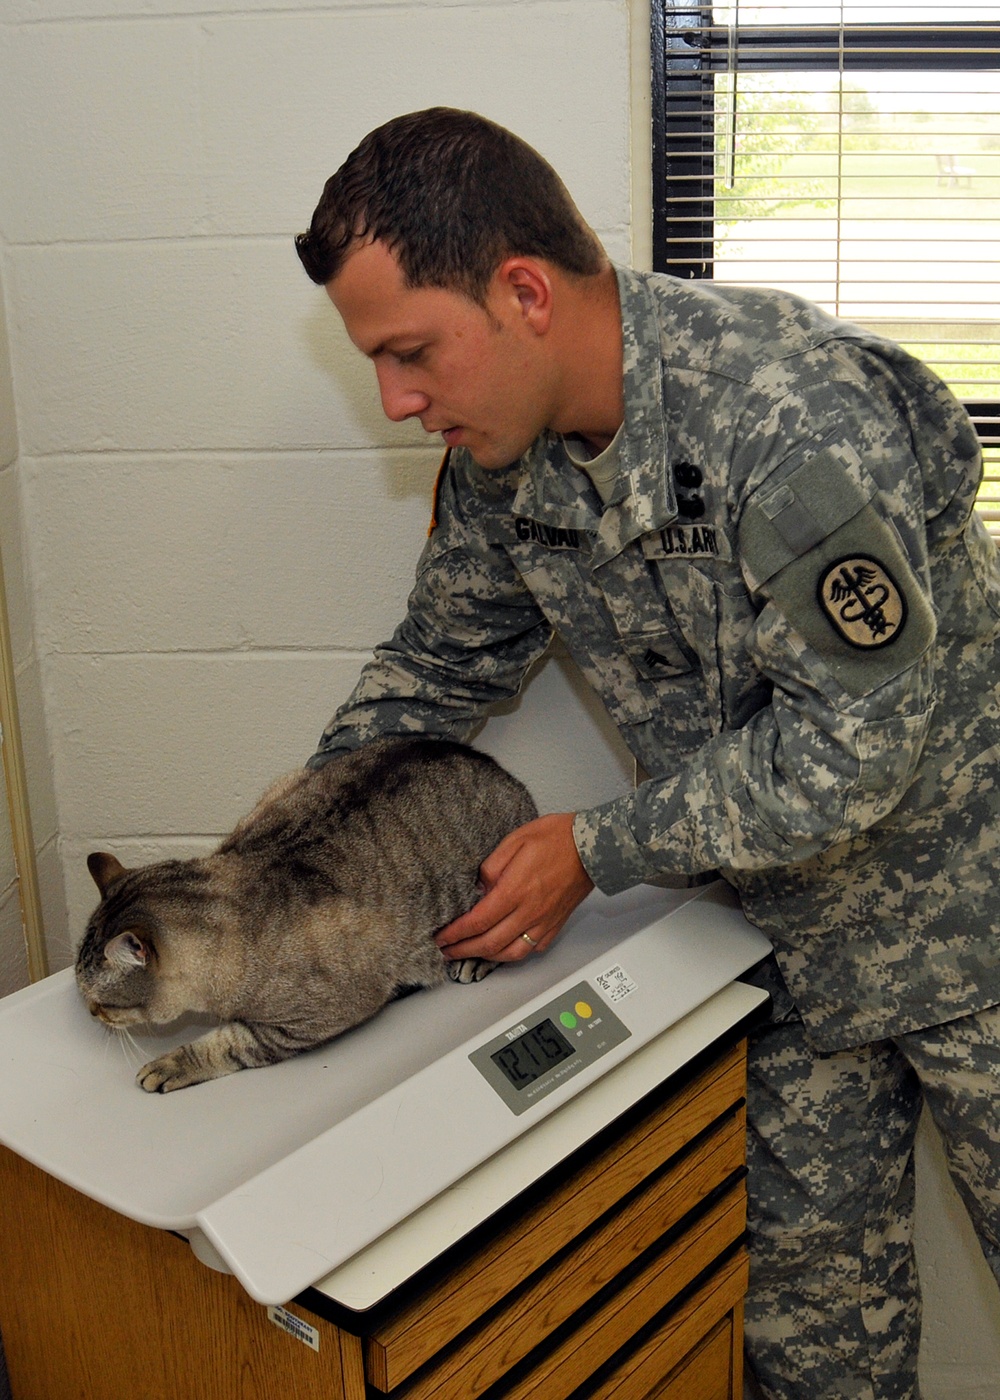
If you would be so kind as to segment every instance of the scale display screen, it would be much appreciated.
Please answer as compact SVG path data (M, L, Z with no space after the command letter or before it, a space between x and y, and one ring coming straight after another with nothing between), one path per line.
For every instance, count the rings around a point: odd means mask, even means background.
M580 1073L630 1037L632 1033L592 984L580 981L499 1034L492 1037L469 1055L471 1062L513 1113L519 1115L574 1075Z
M516 1090L521 1090L534 1082L551 1067L570 1057L574 1052L573 1048L556 1027L551 1019L546 1019L490 1057Z

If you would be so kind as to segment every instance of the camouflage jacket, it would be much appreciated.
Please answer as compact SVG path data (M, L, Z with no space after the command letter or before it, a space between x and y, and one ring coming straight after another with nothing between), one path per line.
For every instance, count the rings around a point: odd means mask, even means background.
M896 346L790 295L618 271L624 332L625 424L618 484L606 507L551 433L506 471L483 471L462 451L453 453L440 483L436 525L421 558L406 619L376 655L323 737L321 754L388 732L424 731L464 737L492 703L516 694L526 669L557 631L650 779L627 795L577 814L574 830L580 856L598 886L610 893L644 881L680 882L717 870L738 890L748 917L772 937L783 974L817 1045L831 1049L941 1022L1000 1001L1000 903L994 893L1000 836L1000 573L996 550L972 509L982 463L965 411L931 372Z

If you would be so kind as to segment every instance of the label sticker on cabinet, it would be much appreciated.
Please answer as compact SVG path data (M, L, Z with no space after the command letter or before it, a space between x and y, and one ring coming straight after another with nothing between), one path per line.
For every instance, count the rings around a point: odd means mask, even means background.
M293 1337L307 1345L318 1352L320 1343L319 1331L285 1308L278 1306L268 1306L266 1310L268 1318L277 1326Z
M598 986L611 1003L620 1002L636 990L638 985L620 965L615 965L594 978Z

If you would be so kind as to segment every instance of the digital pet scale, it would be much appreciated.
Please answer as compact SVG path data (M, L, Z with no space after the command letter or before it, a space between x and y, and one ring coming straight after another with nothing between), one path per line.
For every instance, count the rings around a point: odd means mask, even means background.
M521 1137L539 1129L543 1170L577 1148L594 1129L575 1128L560 1142L558 1110L729 985L770 951L766 938L746 922L729 887L720 884L672 892L643 886L610 899L596 892L580 906L548 953L499 969L478 985L445 984L392 1004L363 1026L291 1061L163 1095L145 1095L133 1082L138 1065L202 1031L192 1020L163 1034L137 1036L133 1063L126 1063L122 1045L87 1013L69 969L0 1001L0 1142L73 1188L141 1223L186 1234L201 1258L230 1270L259 1303L282 1304L328 1276Z

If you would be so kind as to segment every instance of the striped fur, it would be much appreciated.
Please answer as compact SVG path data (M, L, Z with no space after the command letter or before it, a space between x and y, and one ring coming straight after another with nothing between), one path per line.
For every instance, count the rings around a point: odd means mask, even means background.
M103 898L88 924L75 964L78 985L93 1014L112 1027L168 1023L185 1012L206 1013L222 1023L204 1036L145 1065L136 1078L144 1090L163 1092L288 1058L324 1042L368 1018L403 990L436 984L448 977L476 981L493 965L445 962L432 934L475 903L479 865L509 831L537 815L525 788L484 754L446 740L383 739L333 759L318 771L301 770L277 782L211 856L127 870L112 856L96 852L87 861Z

